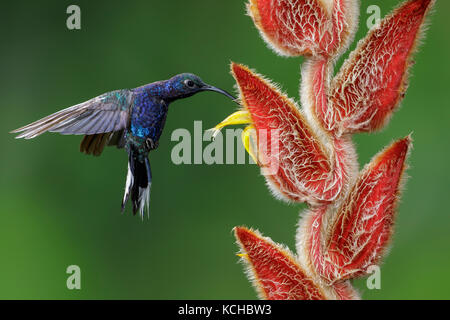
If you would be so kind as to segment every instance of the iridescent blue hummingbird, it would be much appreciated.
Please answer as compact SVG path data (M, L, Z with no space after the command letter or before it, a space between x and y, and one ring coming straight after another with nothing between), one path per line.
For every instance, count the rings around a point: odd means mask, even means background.
M166 120L169 104L176 100L186 98L203 91L212 91L220 93L235 101L235 98L226 91L206 84L195 74L183 73L166 80L152 83L132 89L125 89L109 92L77 105L62 110L11 132L12 133L20 133L16 138L32 139L48 131L62 134L85 135L80 146L80 151L97 157L101 154L105 146L116 146L120 148L125 148L128 154L128 170L124 195L122 202L122 212L130 196L134 215L138 210L143 218L145 208L149 206L150 189L152 180L150 164L148 157L149 152L156 149Z

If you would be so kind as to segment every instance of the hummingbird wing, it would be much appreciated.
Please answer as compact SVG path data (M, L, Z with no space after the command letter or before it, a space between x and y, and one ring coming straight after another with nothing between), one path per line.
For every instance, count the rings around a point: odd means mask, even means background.
M13 131L10 133L20 133L16 138L32 139L46 132L57 132L62 134L85 135L91 135L115 132L120 131L126 128L128 123L130 106L132 102L133 94L131 90L118 90L104 94L82 103L62 110Z
M32 139L46 132L57 132L66 135L70 134L77 135L85 135L80 146L80 151L87 154L100 155L106 145L115 145L120 148L123 147L123 135L128 123L130 108L133 98L133 92L129 90L118 90L104 94L82 103L62 110L13 131L10 133L20 133L16 138Z
M115 145L119 148L124 147L124 131L128 124L130 109L133 99L133 91L124 89L106 93L87 101L62 110L13 131L10 133L20 133L16 138L32 139L46 132L57 132L63 134L85 135L80 146L80 151L89 154L99 156L102 152L106 145Z

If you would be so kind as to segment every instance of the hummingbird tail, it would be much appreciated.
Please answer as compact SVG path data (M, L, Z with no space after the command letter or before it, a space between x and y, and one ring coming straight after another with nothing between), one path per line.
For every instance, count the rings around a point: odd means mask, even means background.
M144 157L144 162L138 160L131 152L129 156L128 169L125 190L122 205L122 211L123 211L128 200L131 197L133 209L133 214L135 214L139 211L141 218L144 218L145 207L149 213L149 206L151 182L151 169L148 157Z

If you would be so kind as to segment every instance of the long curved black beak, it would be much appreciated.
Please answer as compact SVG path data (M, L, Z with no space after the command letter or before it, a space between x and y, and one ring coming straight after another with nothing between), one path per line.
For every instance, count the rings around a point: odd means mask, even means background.
M211 91L216 92L222 94L226 96L232 100L236 102L236 98L232 95L226 91L213 86L206 85L201 88L202 91Z

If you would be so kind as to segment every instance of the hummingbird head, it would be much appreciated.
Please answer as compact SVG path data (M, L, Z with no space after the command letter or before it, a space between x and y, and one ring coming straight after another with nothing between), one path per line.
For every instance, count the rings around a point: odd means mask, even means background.
M172 101L173 100L189 97L199 92L207 91L211 91L220 93L224 95L233 100L236 100L233 96L224 90L218 88L207 84L203 82L201 78L193 74L188 73L184 73L175 76L168 80L167 84L170 88Z

